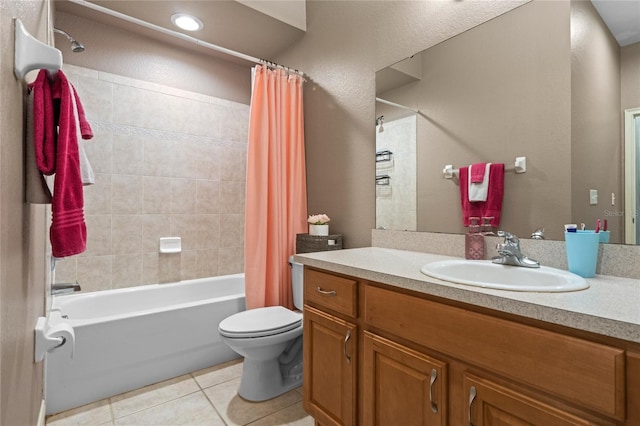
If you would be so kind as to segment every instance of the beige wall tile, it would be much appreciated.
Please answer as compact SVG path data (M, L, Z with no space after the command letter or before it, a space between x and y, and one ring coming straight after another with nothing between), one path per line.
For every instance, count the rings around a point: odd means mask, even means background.
M110 132L102 130L99 128L93 128L94 137L90 140L84 141L84 146L85 152L95 174L96 173L112 173L112 166L113 154L112 152L113 144L112 140L113 136Z
M83 187L84 199L84 204L85 214L109 214L112 212L111 183L112 174L96 173L95 176L95 184Z
M198 156L199 153L198 149L199 145L197 141L192 141L188 140L184 141L174 141L172 145L172 177L185 178L198 178L198 164L200 160Z
M196 213L201 214L211 214L219 212L219 181L207 180L196 180Z
M219 261L218 274L221 275L240 273L244 271L244 247L231 247L233 248L224 247L219 249Z
M196 180L181 178L171 178L171 212L179 214L196 214L196 192L197 188L196 184Z
M218 270L218 249L207 249L205 250L197 250L197 272L198 278L203 278L217 276L219 275Z
M109 82L99 80L92 76L79 76L73 79L73 83L82 102L87 118L90 122L93 120L112 123L113 119L113 84Z
M215 214L209 215L204 215L200 214L195 216L196 220L196 230L197 236L195 249L207 249L218 248L220 245L220 239L221 225L220 215Z
M211 141L197 141L196 148L198 156L196 165L197 169L197 175L198 179L203 179L216 181L220 181L220 155L221 147L217 144Z
M220 181L240 181L244 182L246 179L246 159L247 153L246 148L240 148L242 147L234 148L226 146L220 149Z
M158 277L160 283L167 283L180 281L181 277L181 253L176 253L168 254L160 253L158 263Z
M127 214L135 214L142 213L143 207L143 180L142 176L125 175L113 174L111 180L111 194L112 192L111 203L112 212L114 215Z
M160 265L159 258L160 256L158 252L151 252L147 253L144 253L142 257L143 263L143 285L152 284L156 284L161 282L159 273Z
M79 255L79 257L102 256L112 254L112 216L109 214L103 214L99 215L86 215L85 220L87 228L87 250L83 253Z
M113 215L112 228L112 246L113 254L142 254L142 217L139 215Z
M180 280L188 280L198 278L197 269L197 250L186 250L181 253L181 271Z
M116 135L113 135L113 164L112 169L114 174L136 175L141 176L143 169L143 161L144 139L140 137L125 135Z
M168 237L172 236L170 230L170 215L166 214L147 214L142 216L142 222L143 226L142 235L142 249L143 253L158 253L159 247L159 239L162 237Z
M196 135L217 139L222 139L222 131L221 133L222 122L224 115L224 111L230 107L213 103L212 103L203 106L198 112L198 122L196 126Z
M172 153L171 150L172 142L165 140L159 140L151 138L145 138L144 143L143 166L143 174L146 176L171 176Z
M197 230L197 222L196 215L184 214L172 214L170 219L171 225L171 236L177 237L181 237L182 243L182 250L190 250L197 249L197 243L198 239Z
M112 268L113 256L91 256L77 259L77 279L84 293L111 289Z
M56 261L55 266L55 275L52 279L54 283L73 282L77 281L77 257L68 257Z
M246 169L246 134L248 126L248 106L242 104L114 75L101 73L80 67L71 66L71 71L78 82L78 89L91 105L91 117L95 138L84 145L96 175L96 184L85 188L85 205L88 234L88 250L77 258L85 258L82 266L62 267L59 276L69 277L88 276L93 260L104 275L86 288L106 288L156 283L242 272L243 260L244 185ZM178 254L158 254L159 237L181 236L183 252ZM229 247L220 253L221 237ZM225 215L223 236L221 232L221 213Z
M222 214L220 217L220 247L244 247L244 224L245 214Z
M220 184L220 213L225 214L244 214L245 206L245 185L244 181L222 181Z
M112 273L112 288L123 288L143 285L143 259L142 254L134 254L132 255L117 255L113 256Z
M143 179L143 212L147 214L156 214L171 213L171 208L170 200L171 196L171 178L163 177L153 177L145 176Z
M119 106L113 110L113 123L142 127L146 112L142 107L141 109L144 90L134 87L119 85L113 85L113 104Z
M249 106L239 106L239 104L234 104L239 107L227 109L223 110L223 119L221 129L221 133L222 139L237 142L247 143L248 138Z

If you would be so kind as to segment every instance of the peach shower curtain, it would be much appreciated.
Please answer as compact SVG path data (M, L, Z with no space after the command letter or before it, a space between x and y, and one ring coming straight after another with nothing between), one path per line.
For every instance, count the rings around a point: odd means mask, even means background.
M307 232L306 183L302 86L304 81L301 76L290 74L281 69L272 70L263 65L255 66L253 90L251 102L247 168L245 216L245 281L247 309L266 306L279 305L292 308L291 276L288 261L289 256L295 253L296 234Z

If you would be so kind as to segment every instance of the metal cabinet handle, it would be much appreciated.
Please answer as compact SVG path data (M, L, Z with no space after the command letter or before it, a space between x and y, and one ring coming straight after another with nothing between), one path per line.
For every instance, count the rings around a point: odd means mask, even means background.
M469 426L473 426L472 419L472 415L471 411L472 409L472 405L477 393L476 389L473 385L472 387L471 385L469 393L468 414L468 424Z
M348 353L347 350L347 344L351 337L351 330L349 329L346 334L343 347L344 355L348 364L352 363L351 362L351 358Z
M430 382L429 393L429 397L431 405L431 408L433 413L437 413L438 412L438 408L437 404L433 401L433 385L437 378L437 371L435 368L431 370Z
M318 292L324 295L332 296L336 296L337 295L336 291L328 291L322 290L320 286L317 286L316 289Z

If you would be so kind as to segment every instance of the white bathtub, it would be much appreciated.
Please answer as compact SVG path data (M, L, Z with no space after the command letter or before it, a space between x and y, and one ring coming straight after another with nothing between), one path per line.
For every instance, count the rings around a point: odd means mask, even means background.
M225 276L83 294L54 296L50 320L52 326L62 321L71 324L75 334L75 353L71 360L71 345L67 344L47 354L45 392L47 414L52 414L230 360L239 356L222 342L217 329L221 320L245 309L244 273Z

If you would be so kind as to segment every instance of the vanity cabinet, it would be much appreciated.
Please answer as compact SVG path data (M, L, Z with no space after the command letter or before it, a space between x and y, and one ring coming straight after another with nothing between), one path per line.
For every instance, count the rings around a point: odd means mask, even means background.
M565 425L640 425L640 345L544 323L369 281L353 279L305 267L304 390L304 406L320 425L472 425L476 426ZM319 292L324 291L336 291L333 297ZM347 300L338 302L341 293ZM350 410L343 404L353 403Z
M416 425L431 426L447 424L447 367L446 363L369 332L365 331L364 336L362 374L362 390L363 412L361 425Z
M358 357L358 328L355 322L357 311L357 281L311 270L305 270L305 278L303 326L304 331L303 346L303 383L303 401L305 410L314 417L317 423L326 426L356 426L356 396Z
M593 425L591 422L546 404L540 401L486 379L479 378L471 374L464 374L464 385L465 393L468 397L467 402L467 425L500 426L504 425L517 426L544 425L549 426L556 426ZM614 424L608 422L604 424Z

